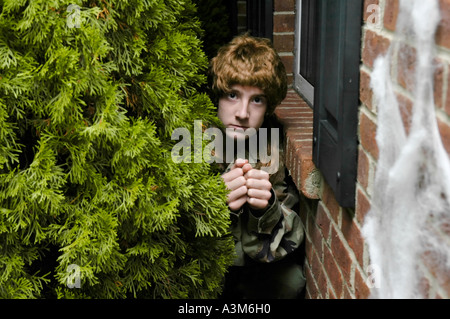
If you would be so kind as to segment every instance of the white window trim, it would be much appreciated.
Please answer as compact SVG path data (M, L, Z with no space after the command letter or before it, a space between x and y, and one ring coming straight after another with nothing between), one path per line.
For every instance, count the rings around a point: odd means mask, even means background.
M296 16L295 37L294 58L294 88L312 107L314 104L314 88L300 73L300 69L301 29L301 20L302 0L296 0L296 7L297 11Z

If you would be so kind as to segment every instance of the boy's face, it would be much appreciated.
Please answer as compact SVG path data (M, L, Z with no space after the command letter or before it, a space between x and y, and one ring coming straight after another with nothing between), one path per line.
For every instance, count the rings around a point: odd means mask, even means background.
M246 135L244 132L250 128L253 128L257 131L263 123L265 113L267 109L267 99L262 90L258 87L250 86L235 85L231 87L231 92L225 94L219 100L218 113L218 117L227 129L226 134L230 137L238 139L246 139L249 135L248 131Z

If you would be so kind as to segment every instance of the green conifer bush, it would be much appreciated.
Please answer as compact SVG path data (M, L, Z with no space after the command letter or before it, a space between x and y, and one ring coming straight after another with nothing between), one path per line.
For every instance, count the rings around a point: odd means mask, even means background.
M0 0L0 298L214 298L220 293L223 274L232 261L234 248L229 232L228 210L225 203L226 191L218 173L206 162L176 163L171 159L171 150L175 142L170 138L174 128L185 127L194 132L194 120L202 120L204 125L218 124L212 103L198 88L205 83L206 58L199 39L202 32L191 0L90 0Z

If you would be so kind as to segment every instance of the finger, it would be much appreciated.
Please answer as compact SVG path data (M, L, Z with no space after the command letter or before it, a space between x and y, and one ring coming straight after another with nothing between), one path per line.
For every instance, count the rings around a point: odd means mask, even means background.
M269 180L270 174L262 170L257 169L253 169L246 171L243 169L244 174L247 179L251 178L256 179L264 179Z
M226 187L230 190L233 191L243 186L246 187L247 180L242 176L241 176L225 183Z
M270 181L263 179L259 179L250 178L246 179L246 185L248 189L252 189L269 190L272 188L272 183L271 185Z
M227 183L241 176L243 177L244 173L242 168L235 168L222 175L222 177L225 183Z
M227 203L233 202L234 201L243 196L246 196L248 191L246 186L244 185L234 190L229 193L227 199Z
M270 200L272 193L268 190L252 189L248 189L247 192L247 196L251 198L261 199L266 200Z
M256 199L258 198L252 198L248 197L247 200L247 202L252 209L258 210L265 209L268 205L268 200Z
M231 169L238 168L238 167L241 168L246 164L248 163L248 160L247 159L237 158Z
M239 198L238 199L228 203L228 206L230 210L235 211L239 210L247 201L247 196L243 196Z
M246 174L248 172L253 169L252 165L248 163L247 163L243 165L242 168L244 174Z

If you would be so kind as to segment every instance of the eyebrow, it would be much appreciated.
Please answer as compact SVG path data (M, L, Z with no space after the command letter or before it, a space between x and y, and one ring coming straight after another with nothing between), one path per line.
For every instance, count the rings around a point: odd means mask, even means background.
M225 93L241 93L244 91L242 90L237 89L233 88L229 88L231 89ZM257 96L260 97L266 97L266 95L263 91L262 93L259 93L251 95L253 97Z
M264 94L258 94L250 96L253 98L260 97L258 98L263 98L267 100L267 96Z
M240 90L236 88L233 86L234 87L230 87L230 90L223 93L226 95L231 93L235 93L242 94L242 92L245 90ZM259 94L257 94L251 95L251 98L259 97L261 98L265 98L267 101L267 95L263 92Z

